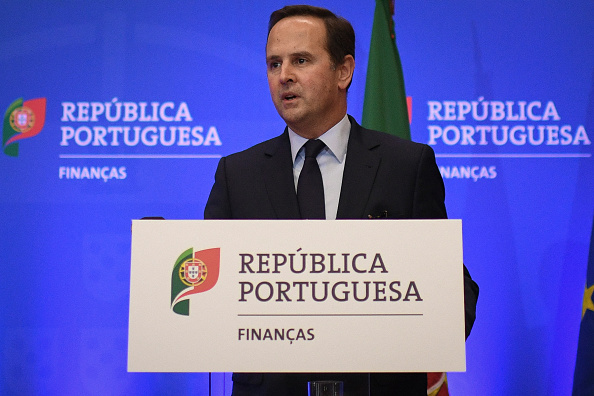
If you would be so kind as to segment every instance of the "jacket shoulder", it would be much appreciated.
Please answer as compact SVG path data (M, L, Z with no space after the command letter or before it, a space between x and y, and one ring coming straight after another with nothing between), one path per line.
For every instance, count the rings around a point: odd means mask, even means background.
M260 143L238 152L224 156L227 162L235 163L237 161L241 162L246 161L253 161L259 158L263 158L269 155L273 155L281 147L285 141L289 145L288 136L284 133L280 135Z
M387 153L391 158L416 157L421 156L427 153L434 155L433 149L426 144L408 140L383 132L375 130L363 128L357 124L353 130L356 139L357 139L370 150L378 152L382 154Z

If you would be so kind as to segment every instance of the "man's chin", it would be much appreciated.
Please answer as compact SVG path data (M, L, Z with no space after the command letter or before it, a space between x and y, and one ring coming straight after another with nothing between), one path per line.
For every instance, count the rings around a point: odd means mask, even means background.
M281 117L290 128L293 129L299 126L303 121L303 115L295 111L284 111L278 115L282 116Z

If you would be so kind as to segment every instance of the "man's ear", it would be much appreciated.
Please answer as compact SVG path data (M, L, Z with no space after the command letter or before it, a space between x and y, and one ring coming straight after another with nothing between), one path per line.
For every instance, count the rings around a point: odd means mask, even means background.
M346 55L343 60L341 64L337 66L338 75L339 83L339 88L346 90L349 86L352 80L355 66L355 62L352 55Z

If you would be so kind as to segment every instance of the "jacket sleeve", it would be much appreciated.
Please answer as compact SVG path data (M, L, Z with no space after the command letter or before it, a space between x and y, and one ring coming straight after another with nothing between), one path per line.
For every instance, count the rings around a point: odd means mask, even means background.
M417 168L416 183L413 201L413 218L418 219L443 219L447 218L447 214L445 204L445 187L441 175L437 166L433 149L427 145L423 145L423 147Z
M447 218L445 203L445 190L444 183L436 163L434 151L431 147L425 145L421 155L418 167L413 210L414 218ZM476 308L479 291L478 285L473 281L467 268L463 264L464 288L465 322L465 332L466 338L468 338L476 318Z
M224 156L219 162L215 175L215 181L206 204L204 211L204 219L231 219L232 217L231 209L229 199L226 174L226 159Z
M465 337L467 338L469 336L476 318L476 309L478 298L479 292L479 288L476 282L472 279L468 270L464 264L463 268L464 272L464 294L465 316Z

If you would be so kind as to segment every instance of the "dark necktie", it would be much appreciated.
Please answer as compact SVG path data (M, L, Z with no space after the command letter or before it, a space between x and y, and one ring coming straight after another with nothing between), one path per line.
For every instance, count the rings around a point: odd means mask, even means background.
M321 140L310 140L305 143L305 160L299 177L297 189L297 195L302 219L325 219L325 205L323 183L322 176L316 158L325 145Z

